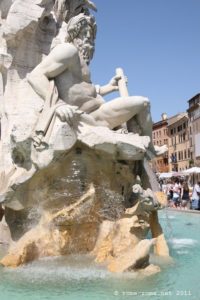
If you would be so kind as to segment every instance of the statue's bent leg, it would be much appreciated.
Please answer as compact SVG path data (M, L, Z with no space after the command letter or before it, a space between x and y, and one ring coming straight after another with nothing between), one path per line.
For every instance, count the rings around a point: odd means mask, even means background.
M146 120L151 120L151 117L149 115L149 110L150 112L149 105L150 107L149 101L147 98L139 96L132 96L130 97L120 97L113 100L109 102L102 104L100 108L92 113L91 115L99 125L106 126L112 129L128 121L134 116L138 116L138 121L140 124L142 131L147 132L149 130L145 125ZM140 121L144 116L143 122ZM151 125L152 127L152 122Z
M146 136L150 136L151 139L152 137L152 125L153 125L150 108L150 104L149 99L147 102L146 100L143 107L135 117L139 126L140 126L142 135Z

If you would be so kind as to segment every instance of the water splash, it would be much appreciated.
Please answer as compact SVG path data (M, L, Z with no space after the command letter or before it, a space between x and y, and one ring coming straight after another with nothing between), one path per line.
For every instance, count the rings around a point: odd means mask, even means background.
M169 240L169 241L174 249L188 248L192 248L198 244L198 241L194 239L186 238L173 238Z
M168 209L167 208L162 211L162 214L159 214L159 220L163 220L162 225L163 231L165 235L169 240L173 239L174 235L174 231L170 220L177 219L173 216L169 215Z

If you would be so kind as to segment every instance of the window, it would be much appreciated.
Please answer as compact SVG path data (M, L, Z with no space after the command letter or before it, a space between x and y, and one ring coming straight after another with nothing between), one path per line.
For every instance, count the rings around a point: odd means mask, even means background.
M184 150L184 159L187 159L187 152L188 151Z
M182 129L182 125L179 125L178 127L178 131L179 133Z
M183 160L183 151L181 151L181 160Z
M171 158L172 163L176 163L177 162L176 153L172 153Z

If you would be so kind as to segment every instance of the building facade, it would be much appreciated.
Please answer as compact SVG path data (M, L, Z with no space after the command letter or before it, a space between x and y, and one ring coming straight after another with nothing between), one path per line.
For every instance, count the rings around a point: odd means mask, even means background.
M191 165L191 160L190 139L188 121L188 114L186 113L182 113L174 116L169 119L168 120L168 134L169 140L168 145L169 167L169 171L177 171L175 172L182 171L188 169Z
M164 112L162 115L162 120L153 124L153 128L152 137L153 144L158 146L167 145L168 147L168 131L167 127L168 123L167 116ZM152 160L152 168L155 173L159 172L157 173L167 172L169 171L168 158L168 153L164 153L166 154L157 157Z
M189 107L187 111L188 112L189 122L189 137L190 141L191 161L191 165L200 166L200 94L195 95L195 96L188 100Z

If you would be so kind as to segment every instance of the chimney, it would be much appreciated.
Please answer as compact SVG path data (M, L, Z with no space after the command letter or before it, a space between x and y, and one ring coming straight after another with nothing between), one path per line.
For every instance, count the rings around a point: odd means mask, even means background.
M167 120L167 118L168 118L166 113L162 113L161 118L162 116L162 121Z

